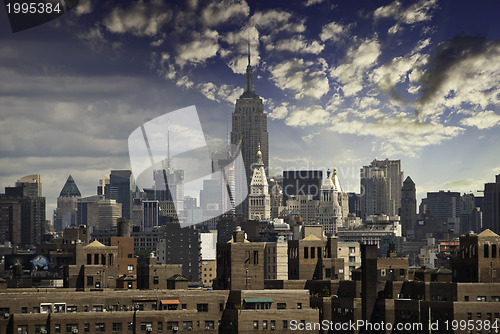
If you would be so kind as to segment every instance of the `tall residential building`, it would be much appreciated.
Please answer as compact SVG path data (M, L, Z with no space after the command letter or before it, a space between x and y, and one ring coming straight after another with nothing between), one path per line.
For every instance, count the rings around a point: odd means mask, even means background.
M323 175L321 170L294 170L292 171L283 171L283 195L284 205L286 205L288 198L293 197L300 195L312 195L314 200L320 200L320 190L323 179Z
M261 151L258 145L257 161L254 167L252 179L250 184L249 205L249 219L260 220L268 220L271 216L271 207L269 189Z
M56 231L61 232L68 226L76 225L76 221L77 199L81 198L81 194L74 180L70 174L67 180L63 187L57 200L57 208L54 212L53 223L54 221L54 227Z
M400 215L403 235L413 240L414 236L414 231L416 223L416 189L415 184L412 179L408 176L403 183L403 186L401 190L401 204Z
M158 263L163 264L182 264L182 275L191 282L200 282L201 246L201 239L199 230L189 227L181 228L179 223L169 223L161 227L161 234L158 238L156 253L158 258Z
M500 173L496 177L495 183L486 183L484 189L484 196L482 209L483 213L483 227L490 229L496 233L500 233Z
M250 64L250 51L248 51L248 63L246 71L246 82L244 92L236 102L235 111L232 116L231 144L235 145L239 145L241 140L241 153L245 164L245 168L247 179L247 185L249 185L252 177L254 165L257 161L255 154L258 150L259 143L260 144L264 169L268 170L269 164L269 151L267 125L267 115L264 111L262 99L256 93L254 89L252 67ZM246 200L241 207L241 214L248 217L248 206Z
M130 219L132 211L132 205L133 191L135 191L135 185L132 174L131 170L112 170L110 175L109 190L109 198L114 200L118 203L122 203L122 217Z
M403 179L403 173L401 170L401 165L400 160L375 160L368 166L361 167L361 208L363 219L370 215L374 215L385 214L391 216L397 215L401 204L401 191Z
M446 191L448 192L442 191L436 192L428 192L426 198L421 201L425 204L426 210L425 215L448 225L448 230L460 236L461 232L468 232L466 231L460 231L461 200L460 192L454 192Z
M42 238L46 231L45 198L41 196L41 180L40 175L30 175L24 177L17 181L15 187L5 187L5 195L0 195L0 232L3 236L0 242L9 241L16 245L27 246L34 246L42 242Z

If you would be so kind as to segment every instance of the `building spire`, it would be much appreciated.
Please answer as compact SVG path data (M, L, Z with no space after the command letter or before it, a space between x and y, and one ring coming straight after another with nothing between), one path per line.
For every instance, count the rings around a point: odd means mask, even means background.
M254 88L253 81L253 75L251 63L250 45L250 41L248 41L248 63L246 71L246 79L245 90L241 97L246 98L251 98L257 96L257 95Z

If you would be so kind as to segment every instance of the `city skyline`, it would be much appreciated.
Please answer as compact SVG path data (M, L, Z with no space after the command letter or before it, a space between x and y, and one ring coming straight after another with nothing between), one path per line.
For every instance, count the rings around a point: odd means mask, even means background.
M500 25L494 20L500 5L487 1L472 7L463 1L372 2L364 1L352 3L310 0L293 3L273 3L236 1L228 3L187 1L167 4L160 1L119 2L112 5L83 0L68 14L47 24L12 35L4 9L0 11L0 72L3 80L0 84L0 161L1 165L0 187L11 186L22 176L41 173L49 220L57 198L68 176L72 175L83 196L95 194L99 179L114 169L129 169L127 142L128 135L141 124L165 113L194 104L199 111L207 141L215 146L228 140L235 101L244 90L247 59L247 42L250 41L255 91L264 99L264 111L268 113L270 176L279 170L336 168L345 191L359 192L359 171L374 159L401 159L401 170L416 183L418 202L428 191L449 190L463 192L480 190L500 172L500 159L497 153L500 92Z

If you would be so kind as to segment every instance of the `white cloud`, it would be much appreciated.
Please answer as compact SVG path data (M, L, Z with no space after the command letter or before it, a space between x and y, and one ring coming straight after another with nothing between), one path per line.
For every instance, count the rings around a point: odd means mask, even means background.
M321 106L314 105L304 108L296 108L290 112L288 116L285 121L285 125L286 124L293 127L302 127L314 125L323 125L329 122L330 115L328 111L324 110Z
M376 37L370 39L366 39L359 44L354 45L349 48L342 62L342 64L332 69L330 72L331 77L343 85L341 87L345 96L353 96L362 90L365 85L365 79L367 76L368 70L375 66L378 58L381 53L380 45Z
M203 33L194 32L192 35L191 41L185 44L181 44L177 46L177 50L176 63L182 66L188 62L196 65L203 63L208 59L214 57L217 53L219 49L218 38L218 31L206 29Z
M305 61L302 59L295 58L269 67L269 71L271 74L271 79L278 88L285 90L290 90L296 92L295 97L296 99L300 99L304 97L309 97L319 99L329 91L329 81L325 74L325 69L326 61L320 58L319 61Z
M345 38L348 34L352 26L348 25L343 25L339 23L335 22L330 22L322 27L322 30L320 34L320 38L323 42L327 41L337 42Z
M260 62L259 43L259 32L255 27L245 26L240 31L229 32L222 36L223 41L229 44L229 48L222 51L221 56L227 60L226 64L234 73L241 74L245 73L248 62L248 42L250 42L250 46L251 62L252 66L258 66Z
M109 15L103 21L104 26L112 33L130 33L137 36L152 36L156 35L172 16L170 11L166 7L162 0L153 0L149 2L145 2L144 0L139 0L138 2L134 3L127 8L123 8L117 7L113 8Z
M296 33L300 33L304 32L306 28L303 20L299 20L294 18L292 14L286 11L270 9L272 10L260 11L255 12L252 16L250 20L250 24L261 28L270 30L274 34L279 32Z
M92 5L91 0L80 0L76 8L75 9L75 14L78 16L85 15L83 14L88 14L92 12Z
M306 7L322 3L326 0L307 0L307 2L305 4Z
M471 127L474 126L480 129L485 129L493 127L500 125L500 115L491 110L487 110L477 113L470 117L461 120L460 124Z
M432 19L432 11L438 7L437 0L421 0L413 3L405 8L403 6L401 2L397 0L388 5L377 8L374 12L373 15L375 21L386 18L392 18L396 20L396 24L391 27L388 32L391 36L403 29L403 25L411 25Z
M283 39L271 44L267 44L266 48L269 52L271 50L285 51L289 51L295 53L302 53L319 54L324 49L324 45L319 43L318 41L306 41L303 35L298 35L291 38Z
M273 112L268 113L268 116L272 119L284 119L288 114L288 107L287 109L288 103L282 103L280 106L276 107L271 111Z
M193 87L194 86L194 82L190 80L189 79L187 76L183 76L177 80L176 85L180 87L188 88L188 89Z
M211 82L201 83L195 86L205 97L209 99L217 102L226 101L232 104L236 101L236 99L240 97L243 92L243 88L237 88L231 85L227 85L225 84L218 86Z
M208 26L215 26L227 22L237 21L241 21L249 15L250 9L247 3L243 0L240 1L236 0L231 1L229 0L224 0L217 2L212 2L205 8L202 10L201 17L204 23Z

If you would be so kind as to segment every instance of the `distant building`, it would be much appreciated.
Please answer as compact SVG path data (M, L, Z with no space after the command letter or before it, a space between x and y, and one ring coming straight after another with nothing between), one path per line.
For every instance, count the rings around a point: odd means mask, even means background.
M249 210L249 219L258 220L269 220L271 217L271 207L269 191L269 186L267 180L265 169L259 144L257 154L257 161L254 165L253 173L250 185L250 193L248 198Z
M397 215L401 204L401 191L403 179L403 173L401 170L401 164L400 160L375 160L368 166L361 167L361 208L363 219L370 215L374 215L385 214L391 216Z
M320 191L323 180L323 172L320 170L311 170L307 171L301 170L293 170L291 171L283 171L283 189L282 187L284 205L287 205L287 202L290 197L296 197L302 195L311 195L315 201L320 199Z
M63 187L57 200L57 209L55 210L53 219L54 225L54 229L58 232L62 232L65 228L76 224L77 199L81 198L81 194L74 180L70 174Z
M339 202L341 192L338 187L333 181L336 176L336 172L332 178L330 176L330 171L328 170L326 179L321 188L321 195L318 207L316 222L321 225L322 225L325 233L335 234L339 228L343 226L342 208Z
M213 232L209 233L200 233L201 239L201 279L203 286L212 287L214 279L215 281L217 271L216 271L217 237L217 232Z
M416 191L415 184L412 179L408 176L403 183L401 191L401 203L400 214L402 229L403 236L404 236L410 239L415 239L415 228L417 221L416 215L417 211L416 203Z
M288 280L288 257L287 253L288 249L288 246L286 242L270 242L265 244L265 279Z
M486 183L484 189L484 195L482 211L483 211L483 227L490 229L496 233L500 233L500 173L496 177L495 183Z
M318 206L320 201L313 199L313 195L298 195L289 197L286 205L282 211L281 215L285 214L287 216L294 216L303 218L304 223L315 223L318 215Z
M121 216L130 219L132 213L132 209L133 191L135 191L135 185L132 174L131 170L112 170L110 174L109 183L109 198L121 204L122 212Z
M122 204L115 201L117 200L110 199L106 199L101 194L88 197L77 199L77 225L86 225L92 233L95 229L109 229L117 226L117 220L121 217L122 211Z
M461 200L460 192L442 191L436 192L427 192L427 197L421 201L425 204L426 210L425 215L434 219L447 225L449 231L457 235L468 231L460 231Z

